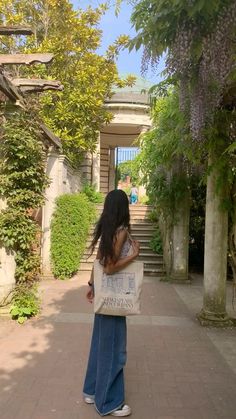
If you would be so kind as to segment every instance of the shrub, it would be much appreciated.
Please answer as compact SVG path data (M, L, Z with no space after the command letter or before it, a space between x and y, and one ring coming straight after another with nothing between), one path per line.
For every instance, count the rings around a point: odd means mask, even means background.
M84 193L78 194L66 194L59 197L56 202L56 206L51 225L51 257L53 273L57 279L65 279L70 277L78 271L80 265L80 261L85 249L88 234L91 223L95 220L95 207Z
M140 204L147 205L149 204L149 197L146 195L144 195L140 197L138 201Z
M156 226L156 231L154 233L149 245L152 250L158 254L162 254L163 250L161 234L159 230L158 226Z
M153 223L158 223L159 218L159 214L156 209L153 209L148 215L148 219Z
M29 318L39 313L40 309L40 299L38 295L38 290L36 284L28 283L21 283L17 285L13 292L12 305L10 311L12 318L22 325L25 321Z
M95 190L95 187L96 186L85 183L82 189L82 193L84 193L88 198L90 202L97 203L102 203L104 200L104 196L102 193Z
M131 190L131 186L126 186L128 187L124 187L123 190L127 195L128 196L130 196Z

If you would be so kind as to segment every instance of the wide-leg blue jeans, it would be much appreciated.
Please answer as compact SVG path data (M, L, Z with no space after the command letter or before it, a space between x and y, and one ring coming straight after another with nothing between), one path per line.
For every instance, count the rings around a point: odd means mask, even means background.
M126 362L126 341L127 337L126 324L126 317L95 314L94 324L90 351L83 391L84 395L94 397L95 405L96 409L101 416L107 415L113 411L120 408L124 402L124 373L123 369Z

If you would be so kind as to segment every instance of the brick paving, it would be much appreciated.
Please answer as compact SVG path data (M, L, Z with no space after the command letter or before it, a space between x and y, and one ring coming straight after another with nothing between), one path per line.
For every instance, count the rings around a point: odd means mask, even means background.
M232 365L234 346L230 344L235 341L236 329L221 330L214 335L214 329L203 329L195 319L195 312L184 301L174 285L158 281L154 278L145 280L143 292L143 305L142 316L132 317L128 323L128 360L126 368L126 402L133 408L132 419L236 419L236 369ZM47 281L41 283L43 302L41 315L21 326L7 319L0 321L0 419L98 419L99 415L95 411L93 406L84 404L81 393L92 329L92 307L85 298L87 274L81 274L67 282ZM227 362L223 351L217 345L222 339L231 347L231 363ZM181 286L188 287L188 299L191 292L191 285Z

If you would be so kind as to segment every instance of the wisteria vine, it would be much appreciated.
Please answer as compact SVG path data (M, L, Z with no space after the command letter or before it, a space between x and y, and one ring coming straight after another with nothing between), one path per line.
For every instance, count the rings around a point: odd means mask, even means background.
M201 23L187 18L178 27L175 34L174 41L169 45L166 62L166 69L169 75L177 77L179 81L180 89L180 110L187 110L190 114L190 127L193 138L198 140L203 138L203 130L213 119L215 111L222 103L223 94L229 80L229 77L235 68L235 53L236 41L235 37L236 27L236 0L233 0L230 5L223 7L219 13L213 29L212 28L202 30ZM145 72L149 64L154 68L156 65L155 50L149 50L150 46L146 45L143 55L143 61L142 70ZM189 5L193 4L193 0L189 0Z

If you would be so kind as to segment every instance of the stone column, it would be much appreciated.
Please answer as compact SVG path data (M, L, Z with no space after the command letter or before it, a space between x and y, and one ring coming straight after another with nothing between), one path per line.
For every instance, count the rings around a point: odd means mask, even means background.
M172 249L172 263L170 275L170 279L174 281L187 282L189 281L188 269L189 241L189 229L190 207L190 201L189 192L187 191L181 202L176 212L177 220L173 226L172 235L172 241L171 245Z
M90 184L92 183L92 169L93 161L92 155L90 152L86 152L84 156L84 159L81 165L82 183L84 182Z
M228 259L232 270L233 276L233 282L234 292L236 292L236 179L235 179L230 191L232 199L232 206L230 223L229 230L229 250Z
M99 191L100 189L100 133L99 133L97 142L96 149L92 156L92 183L95 187L96 191Z
M138 188L139 195L139 199L144 196L146 196L146 187L143 185L139 185ZM140 135L142 135L146 133L150 128L151 127L145 126L141 126L140 133ZM143 175L141 169L139 172L139 178L141 182Z
M188 267L189 243L189 230L190 208L190 193L186 186L184 194L176 209L175 218L173 221L173 224L171 237L172 239L170 244L171 246L172 261L170 274L170 278L172 281L185 282L189 281ZM186 182L186 177L187 175L183 166L182 157L177 158L173 166L170 177L173 178L176 176L179 176L183 178L183 182Z
M209 158L209 166L212 169L208 175L207 182L206 214L205 223L205 243L204 266L204 290L203 307L198 317L202 325L206 325L225 326L231 323L226 312L226 290L227 268L227 254L228 232L228 213L226 209L222 209L223 200L227 197L227 184L221 189L217 188L217 182L219 174L217 167L212 168L212 164L216 162L221 153L211 151Z
M115 189L115 172L116 168L115 155L115 149L114 147L110 147L110 151L109 168L109 191Z
M1 246L0 251L0 302L6 304L11 300L7 298L7 297L11 291L12 290L14 289L16 281L15 280L15 270L16 266L13 252L7 252L5 248ZM0 211L4 209L6 206L5 201L0 198Z
M50 277L52 276L50 260L50 241L51 235L50 226L52 217L55 207L55 200L58 195L60 195L60 185L62 189L63 181L63 177L61 165L60 156L57 152L52 149L48 154L47 159L46 172L50 180L50 184L45 192L45 205L43 206L42 215L42 272L44 277Z

